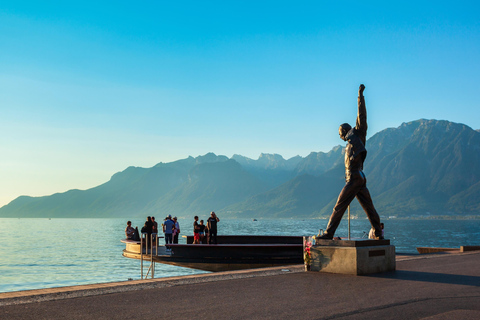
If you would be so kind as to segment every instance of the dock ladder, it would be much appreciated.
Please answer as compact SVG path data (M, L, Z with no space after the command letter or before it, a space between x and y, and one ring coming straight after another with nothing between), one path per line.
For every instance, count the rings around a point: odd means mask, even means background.
M141 264L141 280L146 279L150 273L152 279L154 278L155 268L154 253L155 251L155 255L158 255L158 233L152 233L150 238L147 233L142 233L140 240L141 244L140 245L140 250L141 258L140 256ZM144 260L150 260L150 264L144 278ZM144 242L145 244L145 254L144 251Z

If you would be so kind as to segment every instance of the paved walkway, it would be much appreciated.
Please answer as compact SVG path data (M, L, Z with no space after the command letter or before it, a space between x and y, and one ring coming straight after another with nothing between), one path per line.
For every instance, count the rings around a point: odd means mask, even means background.
M123 282L119 283L6 293L0 294L0 319L222 319L436 319L480 319L480 252L469 253L397 257L397 271L367 276L358 276L305 272L298 266L248 271L229 272L173 278Z

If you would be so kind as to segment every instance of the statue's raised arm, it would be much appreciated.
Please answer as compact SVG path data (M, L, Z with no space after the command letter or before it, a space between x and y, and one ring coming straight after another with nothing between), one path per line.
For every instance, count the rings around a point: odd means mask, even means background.
M362 83L359 88L358 95L358 110L356 123L356 127L355 127L359 134L359 137L365 145L366 139L366 135L368 126L367 125L367 118L365 100L363 94L364 89L365 91L365 87Z

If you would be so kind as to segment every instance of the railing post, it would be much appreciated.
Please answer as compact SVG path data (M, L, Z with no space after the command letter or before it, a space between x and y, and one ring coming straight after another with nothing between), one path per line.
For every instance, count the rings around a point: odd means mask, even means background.
M151 262L151 271L152 269L151 277L153 280L154 276L154 270L155 264L154 266L153 256L154 252L153 247L154 242L153 240L154 234L156 238L156 234L152 233L151 237L150 238L151 246L150 250Z
M141 236L141 241L140 252L141 260L140 258L141 262L141 278L143 281L143 241L144 233L142 233Z

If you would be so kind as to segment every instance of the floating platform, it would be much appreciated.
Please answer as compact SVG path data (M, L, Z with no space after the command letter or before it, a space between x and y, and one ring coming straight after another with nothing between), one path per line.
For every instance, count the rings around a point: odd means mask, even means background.
M193 237L187 237L187 244L173 244L166 246L153 247L153 256L150 249L142 248L139 241L125 240L121 240L126 244L126 248L123 252L124 257L136 259L142 259L160 263L208 271L224 271L271 267L276 266L299 264L303 264L303 237L279 236L217 236L218 244L192 244Z

